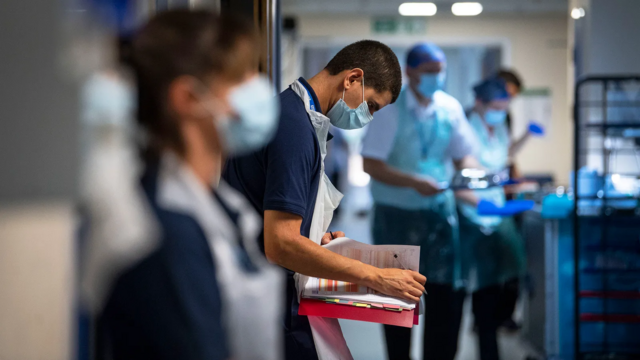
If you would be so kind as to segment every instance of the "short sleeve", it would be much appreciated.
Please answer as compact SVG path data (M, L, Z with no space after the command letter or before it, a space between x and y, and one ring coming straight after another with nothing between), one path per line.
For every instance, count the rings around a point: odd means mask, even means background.
M476 144L476 137L465 115L463 108L457 101L451 106L451 111L453 131L448 151L453 160L460 160L467 156L475 154Z
M368 125L366 134L363 140L362 156L366 158L370 158L378 160L386 161L392 150L396 134L398 123L398 108L394 105L389 105L376 113L372 122Z
M311 194L313 180L319 170L320 162L319 148L315 133L310 123L306 126L299 126L305 122L309 122L307 112L288 112L280 116L295 116L295 119L281 119L279 128L275 137L265 150L266 182L263 203L263 209L281 211L299 215L304 218L308 204L316 194Z

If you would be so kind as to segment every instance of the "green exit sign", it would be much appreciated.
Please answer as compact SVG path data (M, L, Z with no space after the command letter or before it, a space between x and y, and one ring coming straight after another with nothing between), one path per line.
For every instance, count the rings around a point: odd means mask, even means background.
M412 35L422 35L426 34L426 19L422 18L390 18L387 17L383 18L373 18L371 22L372 26L372 32L376 34L393 35L399 34Z

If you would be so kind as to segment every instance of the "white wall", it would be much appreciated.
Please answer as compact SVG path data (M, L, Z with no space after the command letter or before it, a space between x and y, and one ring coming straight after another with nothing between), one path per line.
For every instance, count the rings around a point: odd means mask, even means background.
M404 43L431 40L441 44L498 44L504 46L504 63L517 69L524 79L526 87L539 88L550 88L552 95L553 115L547 138L533 139L518 156L517 160L523 173L552 173L559 183L567 183L572 162L572 132L571 105L568 100L568 89L567 84L569 53L567 47L568 16L560 15L551 15L519 16L515 15L495 16L480 16L472 18L458 18L451 16L438 16L427 19L427 36L375 36L371 31L370 17L364 16L360 17L348 16L305 15L298 17L299 35L302 41L311 42L331 42L337 39L348 40L371 38L388 43Z
M581 7L585 10L585 17L569 22L570 43L577 45L576 56L579 76L636 75L640 74L640 48L637 38L640 33L640 23L637 19L640 14L640 1L634 0L571 0L568 8ZM607 172L638 173L640 168L635 152L625 151L613 151L609 159ZM632 120L638 121L638 111L620 109L615 107L608 110L609 121ZM589 152L584 164L599 171L605 171L605 162L600 152ZM596 106L582 112L582 121L600 121L602 110ZM609 138L609 142L613 147L628 149L638 148L632 139L617 139ZM600 148L603 140L601 136L597 136L592 132L588 138L584 132L585 144L590 144L590 148ZM627 96L633 100L638 92L638 84L627 83L625 87ZM595 99L601 97L601 88L590 86L584 95ZM625 94L610 89L609 96L624 96Z
M640 73L640 46L638 42L638 36L640 36L640 23L638 19L640 15L640 0L591 0L586 10L586 18L578 20L585 20L589 23L586 35L589 43L585 56L585 69L588 74L622 74L627 75Z
M2 28L0 35L0 77L3 81L0 91L2 102L0 109L0 360L67 360L73 358L72 341L74 320L72 311L74 290L73 269L74 194L76 188L78 149L77 96L75 83L64 70L70 63L71 44L65 43L61 23L70 19L70 1L41 1L3 0L0 4L0 21Z
M73 264L73 237L74 227L73 204L64 202L40 202L0 207L0 360L37 360L41 359L54 360L72 359L74 345L72 341L74 320L73 305L74 287Z

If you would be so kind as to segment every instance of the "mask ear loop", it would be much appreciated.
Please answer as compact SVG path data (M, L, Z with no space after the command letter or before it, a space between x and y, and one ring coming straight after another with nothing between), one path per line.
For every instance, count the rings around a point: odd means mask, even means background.
M362 87L362 102L366 101L365 100L364 93L364 76L363 74ZM344 100L344 98L346 89L347 88L343 89L343 95L342 99Z
M229 114L220 114L217 108L222 100L216 97L211 98L205 100L199 93L198 95L194 90L194 94L204 111L206 111L213 121L215 126L219 126L224 123L231 121L233 117ZM199 88L205 92L210 92L207 86L200 80L194 77L195 88Z

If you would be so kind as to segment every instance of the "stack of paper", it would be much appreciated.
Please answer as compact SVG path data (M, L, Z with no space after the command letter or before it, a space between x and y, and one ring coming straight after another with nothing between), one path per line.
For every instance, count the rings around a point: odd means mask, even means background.
M415 308L415 303L382 294L364 286L341 281L322 279L309 277L304 279L302 297L307 298L321 300L331 303L361 307L384 309L395 311L410 310ZM399 268L419 271L420 246L398 245L369 245L347 238L340 238L331 241L325 248L339 254L379 268Z
M303 298L300 303L299 310L299 315L309 316L313 316L342 319L371 322L410 328L414 325L418 325L419 321L419 317L417 309L407 310L403 310L398 307L392 311L388 308L381 308L373 304L361 306L342 306L338 303L307 298Z

